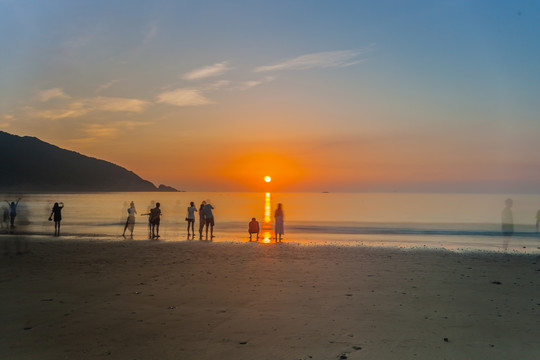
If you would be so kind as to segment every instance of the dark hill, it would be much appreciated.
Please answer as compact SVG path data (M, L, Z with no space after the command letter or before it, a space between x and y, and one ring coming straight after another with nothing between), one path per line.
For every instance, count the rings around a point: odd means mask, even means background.
M34 137L21 137L0 131L0 193L11 192L89 192L112 191L156 191L157 189L152 183L141 178L136 174L110 162L90 157L49 144Z

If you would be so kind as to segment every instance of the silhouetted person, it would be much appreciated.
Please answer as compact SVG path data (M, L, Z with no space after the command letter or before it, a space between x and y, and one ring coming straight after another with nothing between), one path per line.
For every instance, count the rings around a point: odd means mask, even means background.
M205 219L204 206L207 204L205 203L207 202L203 201L200 206L199 211L199 232L201 240L202 238L202 233L205 223Z
M150 210L150 215L151 233L151 237L156 239L160 237L159 234L160 219L162 214L161 211L160 206L160 202L156 203L156 207Z
M284 234L284 216L283 212L282 205L283 204L279 203L274 215L275 221L275 229L276 241L281 241Z
M125 226L123 231L123 235L121 236L125 237L125 233L127 229L129 229L131 234L130 237L133 238L133 234L135 222L135 216L137 213L135 207L134 202L132 201L129 208L127 209L128 215Z
M60 226L62 218L61 211L63 209L64 205L62 202L58 203L59 202L56 202L53 207L49 219L50 219L54 220L55 232L54 236L59 236L60 234Z
M215 226L214 217L212 211L214 208L211 204L207 203L208 204L205 204L203 209L205 218L206 232L206 239L208 239L208 229L210 226L210 230L211 238L213 238L214 237L213 232L214 224Z
M503 245L504 250L506 251L508 246L509 239L512 235L514 231L513 215L511 208L513 204L513 200L508 198L505 202L505 206L502 212L501 216L502 232L504 236Z
M255 217L254 216L249 224L248 229L248 230L250 237L250 241L252 241L252 235L255 234L257 235L257 242L259 239L259 233L260 229L259 228L259 224Z
M193 237L195 237L194 227L195 221L195 212L197 212L197 210L194 204L194 202L190 202L190 206L187 209L187 215L186 219L187 223L187 235L189 240L190 232L190 226L191 224L192 234L193 232Z
M15 222L15 218L17 214L16 210L20 200L20 198L16 201L18 202L13 202L12 200L11 204L9 201L5 200L6 204L7 202L9 206L10 224L11 228L13 228L15 227L14 222Z
M539 232L540 216L540 211L539 209L536 215L536 230L537 234Z

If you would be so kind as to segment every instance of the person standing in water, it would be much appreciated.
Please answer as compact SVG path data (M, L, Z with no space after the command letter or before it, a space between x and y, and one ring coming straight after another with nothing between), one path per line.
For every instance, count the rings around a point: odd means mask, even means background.
M276 243L279 239L280 243L284 234L284 216L282 206L282 204L278 202L278 206L275 212L275 229Z
M508 198L505 202L505 206L502 212L501 217L502 232L504 236L503 245L505 252L507 249L510 237L513 235L514 229L513 216L511 208L513 204L513 200Z
M125 233L128 228L129 228L131 235L130 234L131 239L133 238L133 234L135 222L135 214L137 214L137 212L135 208L134 202L132 201L129 208L127 209L128 215L122 236L125 237Z
M539 209L536 215L536 230L537 234L539 232L540 218L540 211Z
M200 239L202 239L202 233L205 223L205 219L204 206L207 204L205 203L207 202L203 201L200 206L199 211L199 229Z
M206 239L208 239L208 229L210 225L210 230L211 238L214 238L213 232L214 224L215 226L214 217L212 211L215 208L209 203L207 203L204 207L205 222L206 228Z
M58 203L59 202L56 202L53 207L50 215L49 220L54 220L55 232L54 236L60 236L60 227L62 218L61 211L63 209L64 205L62 202Z
M187 223L187 235L189 240L190 232L190 226L191 224L192 234L193 232L193 237L195 237L194 227L195 219L195 212L197 212L197 210L194 204L194 202L190 202L190 206L187 209L187 215L186 219Z
M156 239L160 237L159 233L160 219L161 215L162 215L159 202L156 202L156 207L150 210L150 215L151 233L151 237Z

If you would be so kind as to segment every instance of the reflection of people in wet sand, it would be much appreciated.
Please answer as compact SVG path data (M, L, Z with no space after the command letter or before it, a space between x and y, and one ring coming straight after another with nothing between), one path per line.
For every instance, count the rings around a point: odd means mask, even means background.
M257 242L259 239L259 224L255 217L254 216L249 224L248 228L250 239L251 242L252 240L252 235L255 234L257 235Z
M202 238L202 233L205 223L205 219L204 206L207 204L205 203L207 202L203 201L200 206L199 211L199 232L201 240Z
M54 236L59 236L60 234L60 226L62 218L61 211L63 209L64 205L62 202L58 203L59 202L56 202L53 207L50 215L49 220L54 220L55 232Z
M208 240L208 229L210 225L211 238L213 238L214 237L213 232L213 228L215 224L214 219L214 217L212 211L215 208L209 203L203 206L205 207L203 209L205 218L206 232L206 237Z
M540 211L539 209L536 215L536 230L537 234L539 232L540 216Z
M190 202L190 206L187 209L187 215L186 219L187 223L187 235L189 239L190 233L190 226L191 224L192 234L193 232L193 237L195 237L194 229L195 217L195 212L197 212L197 210L195 206L194 207L194 202Z
M507 250L509 239L512 235L514 231L513 215L511 208L513 204L513 200L508 198L505 202L505 206L502 212L501 218L502 224L502 232L504 236L503 245L504 250Z
M4 228L5 225L6 229L8 227L9 217L9 211L8 207L4 207L6 206L2 207L2 213L1 224L1 228Z
M11 204L9 201L5 200L6 204L7 202L9 206L10 224L11 228L12 228L16 227L14 225L15 218L17 214L16 212L18 204L19 204L20 198L16 201L18 202L13 202L12 200Z
M279 203L274 215L275 221L275 229L276 241L281 241L284 234L284 216L283 212L282 205L283 204Z
M121 236L125 237L125 233L127 229L129 229L131 234L130 237L133 238L133 234L135 222L135 214L137 213L135 207L134 202L132 201L129 208L127 209L128 215L125 226L123 231L123 235Z

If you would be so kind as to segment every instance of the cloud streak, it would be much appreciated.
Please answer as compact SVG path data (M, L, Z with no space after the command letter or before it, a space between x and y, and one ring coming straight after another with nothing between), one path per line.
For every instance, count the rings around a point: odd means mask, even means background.
M260 66L254 69L255 72L262 72L288 70L301 70L317 68L338 68L345 67L360 63L364 61L363 59L358 59L358 56L370 51L369 50L349 50L324 52L302 55L295 58L271 65Z
M99 86L95 91L97 93L109 88L119 80L112 80L108 82Z
M209 104L213 102L207 98L202 94L201 90L188 88L180 88L175 90L164 92L157 96L157 103L163 103L176 106L199 106Z
M62 107L50 109L37 109L30 107L26 109L31 115L42 118L53 120L68 118L75 118L80 117L94 111L123 112L136 112L138 113L144 111L150 103L139 99L127 98L103 97L86 98L78 99Z
M66 94L64 92L61 88L53 88L45 90L44 90L39 93L39 98L41 102L46 102L54 98L68 98L70 97Z
M207 66L194 70L183 75L183 79L190 80L195 80L222 75L224 73L231 69L229 68L227 62L220 62L222 63L217 63L213 65Z

